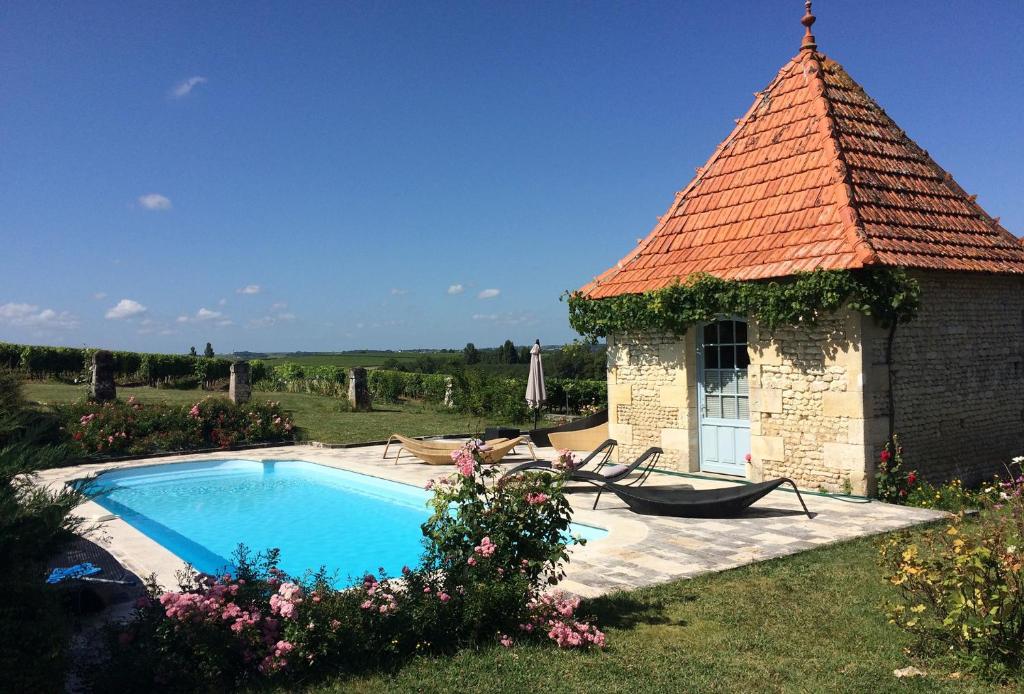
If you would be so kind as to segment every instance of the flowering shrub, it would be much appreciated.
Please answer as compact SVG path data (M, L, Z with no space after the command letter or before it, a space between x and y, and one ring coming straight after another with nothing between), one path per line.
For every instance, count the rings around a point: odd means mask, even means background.
M882 544L881 555L889 582L898 589L901 600L886 606L890 621L920 636L923 644L943 644L976 668L997 675L1020 668L1024 654L1024 531L1024 477L1018 474L999 484L998 499L986 502L976 525L965 523L963 514L959 514L944 528L925 531L917 541L910 542L907 534L898 535ZM1013 460L1018 465L1024 462L1023 457Z
M562 475L545 472L500 478L498 468L483 461L484 444L475 441L453 454L454 473L427 486L434 491L432 517L422 526L427 548L417 569L403 568L401 578L367 575L347 589L337 590L322 572L297 579L278 570L276 549L252 559L244 546L236 553L234 575L213 576L182 575L179 590L140 600L134 618L110 637L111 659L92 676L96 690L230 690L261 680L295 681L320 673L393 664L396 659L489 642L511 647L520 640L542 640L564 648L604 647L605 635L578 612L580 600L560 594L548 595L542 590L562 578L571 510L564 497Z
M126 401L115 401L102 404L86 402L58 407L58 411L73 449L85 455L139 454L158 451L216 447L224 448L237 444L292 439L294 425L277 403L271 402L236 405L223 398L208 398L187 407L137 403L133 397Z
M891 503L904 503L910 491L917 484L918 476L916 470L904 471L903 466L903 450L899 442L898 437L894 436L892 442L887 442L880 454L877 476L877 493L880 500Z
M916 507L943 510L955 513L970 509L979 509L989 502L997 501L1002 490L1000 476L995 476L991 481L974 488L965 487L960 479L956 479L936 486L924 480L918 480L916 485L909 491L905 501L907 505Z
M554 584L563 577L562 564L567 560L566 537L571 519L571 509L563 491L564 476L545 472L522 473L503 477L498 466L485 463L482 454L487 447L478 440L452 453L457 472L431 485L434 495L431 503L434 513L422 529L428 542L427 565L450 576L469 580L474 571L487 570L489 581L497 571L513 570L524 574L531 583ZM473 568L485 559L487 568Z
M556 470L564 472L573 471L579 464L576 459L574 452L568 449L559 449L557 458L553 462L553 466Z

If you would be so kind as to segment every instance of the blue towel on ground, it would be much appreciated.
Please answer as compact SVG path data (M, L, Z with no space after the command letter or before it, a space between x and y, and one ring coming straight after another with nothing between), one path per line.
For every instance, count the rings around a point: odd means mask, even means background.
M80 578L100 572L102 569L89 562L85 562L70 567L62 568L54 568L46 581L49 584L55 584L68 579Z

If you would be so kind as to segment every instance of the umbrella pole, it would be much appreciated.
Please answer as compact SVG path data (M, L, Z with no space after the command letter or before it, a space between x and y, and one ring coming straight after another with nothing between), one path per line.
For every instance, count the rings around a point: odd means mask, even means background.
M534 429L538 429L539 413L539 406L533 409L535 409L535 416Z

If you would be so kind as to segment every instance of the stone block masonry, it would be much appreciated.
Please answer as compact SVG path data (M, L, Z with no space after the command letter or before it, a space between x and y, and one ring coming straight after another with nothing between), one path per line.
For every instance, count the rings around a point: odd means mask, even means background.
M814 325L800 328L781 328L770 332L751 322L748 332L750 362L749 373L751 392L751 462L747 476L754 480L789 477L805 488L865 493L869 486L864 435L864 398L860 348L862 316L848 312L821 317Z
M665 452L660 463L662 467L684 471L698 470L697 446L695 358L693 331L681 338L672 335L647 333L633 336L613 336L608 338L609 436L618 441L617 456L620 461L632 461L650 446L661 446Z
M372 396L369 390L368 385L367 370L362 367L356 367L349 370L348 379L349 384L348 397L351 409L358 412L367 412L372 410Z
M920 471L925 478L936 483L958 477L969 483L1007 472L1004 467L1015 456L1024 455L1024 278L967 273L916 272L922 288L922 307L916 319L898 328L893 345L893 372L896 431L901 437L907 465ZM873 389L869 404L872 414L886 426L868 432L871 449L877 451L886 438L888 418L888 377L885 364L886 332L871 326L866 338L866 376Z
M114 357L110 351L104 350L98 350L93 354L92 365L92 377L90 389L90 398L97 402L103 402L115 400L116 396Z
M229 397L233 403L240 404L248 402L251 396L250 373L250 364L244 360L230 364Z
M899 326L894 339L892 369L895 430L901 437L907 465L932 482L959 477L970 483L1002 472L1013 457L1024 455L1024 278L968 273L917 272L922 289L922 308L915 320ZM873 493L876 461L889 432L889 371L886 361L887 331L860 313L845 311L819 318L813 325L767 331L752 321L748 326L751 456L746 475L751 480L788 476L803 488ZM614 335L608 338L609 435L619 441L619 460L632 459L651 445L665 448L664 466L685 471L699 471L699 423L697 390L696 327L681 337L665 334Z

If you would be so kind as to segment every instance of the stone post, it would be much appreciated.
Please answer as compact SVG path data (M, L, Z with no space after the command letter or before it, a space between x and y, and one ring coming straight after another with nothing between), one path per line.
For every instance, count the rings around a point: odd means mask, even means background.
M365 368L361 367L356 367L349 370L349 384L348 397L352 410L357 411L370 411L372 408L372 398L368 387L367 372Z
M242 404L248 402L251 396L250 375L250 367L248 361L239 361L231 364L230 371L229 397L234 404Z
M93 354L92 369L92 379L90 391L90 398L98 402L110 401L116 399L116 390L114 378L114 358L112 352L105 350L98 350Z
M451 376L445 377L445 388L443 404L447 408L452 408L455 406L454 397L454 380Z

